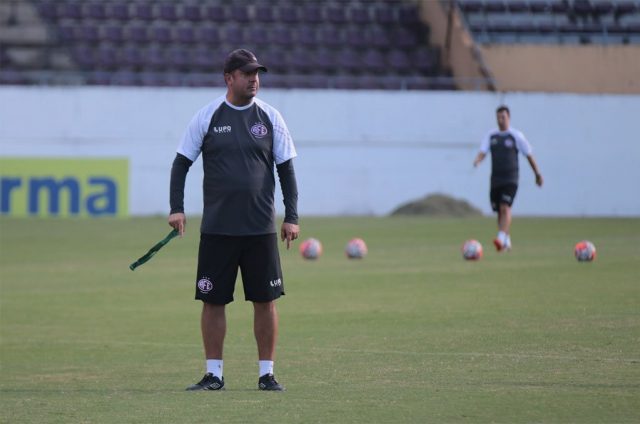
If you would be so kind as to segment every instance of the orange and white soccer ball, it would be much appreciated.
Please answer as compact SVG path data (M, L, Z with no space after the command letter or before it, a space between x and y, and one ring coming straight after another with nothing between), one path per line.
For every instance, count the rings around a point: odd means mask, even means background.
M474 239L470 239L465 241L462 247L462 255L465 260L478 260L482 258L483 254L483 249L481 243Z
M314 238L310 238L305 240L300 244L299 249L301 254L303 258L311 260L317 259L321 256L323 249L322 245L320 241Z
M347 244L345 248L345 253L348 258L353 259L362 259L368 253L368 249L366 243L360 238L352 238Z
M589 262L593 261L596 257L596 249L593 243L587 240L582 240L575 245L574 250L574 254L576 258L580 262Z

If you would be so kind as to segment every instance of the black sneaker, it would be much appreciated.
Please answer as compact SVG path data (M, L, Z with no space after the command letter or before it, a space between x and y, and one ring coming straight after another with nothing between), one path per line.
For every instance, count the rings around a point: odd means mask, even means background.
M271 391L285 391L286 389L275 380L274 375L269 373L264 375L259 378L258 387L260 390Z
M224 378L221 379L215 376L211 372L204 375L201 381L197 383L186 388L187 391L210 390L224 390Z

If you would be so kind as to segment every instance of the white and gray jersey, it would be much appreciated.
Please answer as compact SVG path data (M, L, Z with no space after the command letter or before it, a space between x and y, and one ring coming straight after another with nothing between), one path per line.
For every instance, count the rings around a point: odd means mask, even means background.
M491 152L492 163L491 184L493 186L512 183L517 185L519 177L518 151L525 156L532 154L532 148L522 132L514 128L510 128L504 132L497 129L489 132L481 142L480 151L484 154Z
M201 233L239 236L275 233L274 191L275 187L274 164L279 165L295 157L296 151L288 129L281 115L275 108L256 98L248 106L238 107L227 102L225 96L221 96L201 109L192 119L176 152L194 162L202 152L204 173L203 186L204 207L201 228Z

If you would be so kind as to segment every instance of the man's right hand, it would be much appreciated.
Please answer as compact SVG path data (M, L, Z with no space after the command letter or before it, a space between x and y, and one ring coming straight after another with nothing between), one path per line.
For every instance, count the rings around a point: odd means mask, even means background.
M171 227L178 230L180 237L182 237L185 231L186 223L186 218L184 213L179 212L179 213L170 214L168 218L168 222Z

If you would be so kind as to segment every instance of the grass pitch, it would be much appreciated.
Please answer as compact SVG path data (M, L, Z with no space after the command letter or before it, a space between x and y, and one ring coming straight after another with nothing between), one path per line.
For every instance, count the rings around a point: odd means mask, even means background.
M229 307L224 369L227 391L189 394L183 389L200 378L204 370L199 328L200 304L193 300L199 222L190 220L185 238L174 240L150 261L132 273L127 266L170 230L163 218L120 220L62 220L0 219L0 422L13 423L459 423L631 423L640 421L640 219L536 219L515 217L513 228L514 251L497 255L491 245L495 224L493 219L396 218L303 218L302 237L322 240L325 254L317 261L303 261L296 248L281 251L287 295L278 302L281 323L276 372L287 393L257 392L256 348L252 333L252 310L238 286L235 301ZM579 264L573 257L573 244L582 239L590 239L598 249L597 261ZM482 241L486 253L480 262L464 262L459 249L468 237ZM351 237L363 237L370 250L365 260L347 260L342 250Z

